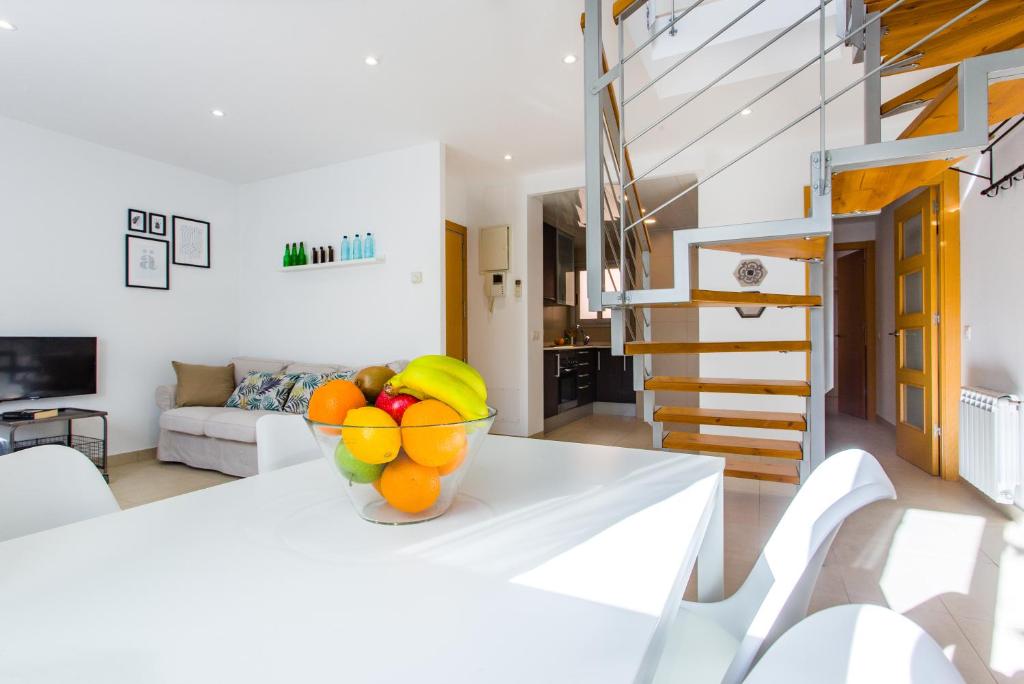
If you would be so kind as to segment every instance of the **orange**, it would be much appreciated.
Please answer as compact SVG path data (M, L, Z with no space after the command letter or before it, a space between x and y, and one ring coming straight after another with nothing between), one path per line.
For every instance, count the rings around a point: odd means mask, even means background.
M443 477L454 472L464 463L467 450L463 448L462 452L453 459L447 463L438 467L438 473Z
M419 513L431 507L439 497L441 490L440 478L436 468L421 465L402 455L387 465L380 479L379 491L390 505L400 511L408 513Z
M402 417L402 442L406 452L413 461L425 466L438 467L463 459L467 448L467 438L463 424L453 425L448 424L463 422L460 414L448 405L433 398L410 405ZM436 427L417 427L419 426L438 426Z
M338 379L326 383L317 388L310 397L307 414L310 420L315 422L339 425L343 423L347 414L351 409L366 406L366 400L363 394L355 384L349 381Z
M345 446L355 458L369 464L381 464L390 462L397 457L401 446L401 441L398 425L388 413L379 408L366 406L349 410L345 418L342 436Z

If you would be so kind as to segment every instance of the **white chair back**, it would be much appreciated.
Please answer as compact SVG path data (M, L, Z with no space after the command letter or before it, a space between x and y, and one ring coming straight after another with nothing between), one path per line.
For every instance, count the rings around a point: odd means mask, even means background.
M300 463L314 460L320 457L320 451L302 415L268 415L259 419L256 424L258 473L269 472Z
M63 445L43 445L0 456L0 541L6 540L117 511L120 507L96 466L82 453Z
M869 605L844 605L818 612L799 623L780 637L767 651L745 680L745 684L818 684L826 682L836 684L964 684L963 678L945 656L939 645L914 622L888 609Z
M780 635L806 616L807 608L821 567L836 534L847 517L861 508L877 500L897 498L892 484L874 457L858 448L832 455L819 465L799 490L768 541L746 581L734 595L720 604L716 619L741 642L723 682L727 684L740 682L760 656Z

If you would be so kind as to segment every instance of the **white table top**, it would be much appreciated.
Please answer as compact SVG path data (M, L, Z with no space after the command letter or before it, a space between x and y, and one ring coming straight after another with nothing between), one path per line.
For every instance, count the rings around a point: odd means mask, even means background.
M631 682L658 657L661 637L683 591L714 506L723 468L722 459L489 435L464 482L461 495L447 515L427 523L398 527L378 526L359 519L341 489L341 481L326 460L315 461L0 544L0 681L100 683L201 682L510 682Z

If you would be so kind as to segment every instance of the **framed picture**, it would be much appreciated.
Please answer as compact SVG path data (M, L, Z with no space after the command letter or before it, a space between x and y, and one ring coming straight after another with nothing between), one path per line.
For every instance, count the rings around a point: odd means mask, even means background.
M149 213L148 216L149 223L148 228L149 233L154 235L165 236L167 235L166 221L166 216L161 214Z
M146 212L134 209L128 209L128 231L146 233Z
M125 287L169 290L169 254L170 246L167 241L154 238L130 235L126 235L125 268Z
M174 265L182 265L205 268L210 268L210 223L202 221L179 216L172 216L173 261Z

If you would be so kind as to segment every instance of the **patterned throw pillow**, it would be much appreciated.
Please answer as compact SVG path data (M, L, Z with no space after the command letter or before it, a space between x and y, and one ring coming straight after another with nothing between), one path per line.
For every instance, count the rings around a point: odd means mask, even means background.
M234 391L225 404L226 407L240 408L247 410L262 410L281 411L293 387L302 374L276 373L257 371L250 371Z
M283 410L290 413L305 414L308 408L310 398L316 389L327 382L337 379L350 380L355 374L355 370L346 370L320 374L316 373L302 373L292 387L290 394L285 402Z

